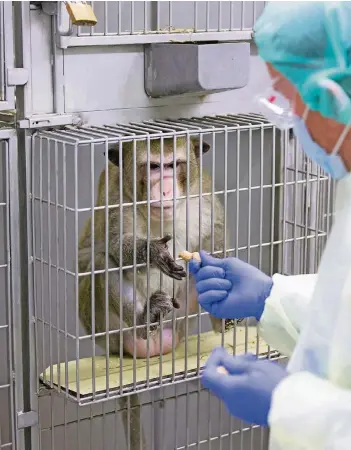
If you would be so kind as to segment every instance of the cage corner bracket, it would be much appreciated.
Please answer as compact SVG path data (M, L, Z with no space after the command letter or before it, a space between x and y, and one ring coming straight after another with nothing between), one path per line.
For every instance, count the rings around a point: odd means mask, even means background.
M18 428L21 429L29 428L37 425L38 423L38 412L34 411L22 412L22 411L17 414L17 418Z
M29 77L29 73L27 69L21 68L10 68L8 69L7 70L7 84L10 86L22 86L26 84L27 84Z
M57 114L53 114L33 115L25 119L17 121L19 128L29 129L46 128L56 127L69 125L78 126L82 125L82 120L78 115L74 114Z

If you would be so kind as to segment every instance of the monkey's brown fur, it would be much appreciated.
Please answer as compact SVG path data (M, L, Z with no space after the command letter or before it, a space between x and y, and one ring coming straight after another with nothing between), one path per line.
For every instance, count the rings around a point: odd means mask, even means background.
M105 303L106 276L105 269L107 259L109 269L129 265L146 263L147 217L147 205L137 205L136 237L133 237L133 205L120 207L120 201L133 203L133 174L136 167L136 201L147 200L146 142L139 141L133 149L133 143L126 142L109 150L108 177L108 205L115 205L109 208L108 219L109 241L108 256L105 255L105 208L95 211L94 227L95 249L94 266L91 260L91 232L92 218L87 219L79 243L79 273L103 270L104 273L95 275L95 333L106 332ZM109 330L120 330L120 305L123 304L122 327L132 327L134 323L134 306L136 306L137 324L142 325L146 320L144 310L146 303L150 301L150 311L156 319L162 311L164 320L172 317L173 279L163 274L163 283L160 287L160 269L150 266L149 286L151 299L147 299L147 272L146 267L137 268L135 281L133 278L133 269L124 270L122 299L120 298L119 271L108 272ZM180 157L178 181L182 196L186 194L187 178L186 158L188 145L190 166L189 195L198 195L189 199L188 229L186 217L186 199L177 199L175 215L175 236L168 246L170 254L178 255L185 248L191 252L199 251L199 211L200 151L207 152L210 146L204 143L201 150L199 140L191 139L188 144L185 138L177 138L176 147L176 158ZM201 221L201 247L208 252L222 250L224 245L224 215L222 205L215 195L202 196ZM80 276L79 289L79 310L80 318L87 332L92 334L92 276ZM175 281L175 299L180 305L180 309L175 311L178 316L185 317L186 280ZM161 237L160 222L150 219L150 255L152 250L157 253L158 248L155 241ZM99 180L97 206L106 206L106 175L103 169ZM187 306L189 314L197 313L198 309L197 298L193 280L190 276L190 298ZM120 354L120 333L114 333L109 336L109 353ZM212 193L212 180L203 168L202 175L202 194ZM160 140L150 140L150 156L160 158ZM174 139L164 139L163 148L163 156L173 155ZM211 204L214 200L214 234L213 239L214 249L211 248ZM184 337L185 327L184 321L177 321L176 327L179 338ZM173 220L164 223L163 234L173 233ZM221 320L211 317L212 325L216 331L221 331ZM133 330L123 333L124 341L132 338ZM137 337L146 338L145 329L137 330ZM123 191L120 196L120 170L122 171ZM106 336L96 341L105 348ZM135 285L135 303L131 299L133 285ZM120 228L122 224L124 241L120 242ZM136 166L132 165L134 152L136 156ZM172 323L164 324L164 328L172 328ZM180 261L179 265L185 266L184 261ZM137 249L134 256L134 243Z

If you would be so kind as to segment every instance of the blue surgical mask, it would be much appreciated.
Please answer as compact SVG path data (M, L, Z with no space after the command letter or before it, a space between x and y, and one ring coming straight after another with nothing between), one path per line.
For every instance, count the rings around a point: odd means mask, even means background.
M306 117L309 110L307 110L302 118L295 115L293 121L294 121L293 130L295 135L308 157L316 163L327 173L334 179L339 180L349 173L338 153L341 146L351 125L345 127L336 144L332 152L328 154L325 149L318 145L312 138L305 124Z

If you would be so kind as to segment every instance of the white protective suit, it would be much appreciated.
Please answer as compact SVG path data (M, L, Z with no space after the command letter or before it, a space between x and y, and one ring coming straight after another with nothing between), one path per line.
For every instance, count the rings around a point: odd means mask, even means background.
M334 223L325 249L317 275L284 276L277 274L273 276L274 284L261 319L261 334L265 341L274 348L291 357L288 366L289 376L282 381L273 392L272 405L269 416L270 434L270 450L351 450L351 174L347 174L337 185Z

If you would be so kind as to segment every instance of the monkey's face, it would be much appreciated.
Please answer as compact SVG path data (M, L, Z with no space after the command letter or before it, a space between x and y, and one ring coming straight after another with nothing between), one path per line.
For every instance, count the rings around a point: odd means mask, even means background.
M174 162L173 155L167 154L169 155L164 155L161 168L160 156L151 155L150 162L150 210L151 216L155 219L161 219L162 207L163 204L163 217L165 221L173 219L174 205L174 200L184 194L181 184L183 170L186 165L186 160L180 154Z
M161 215L163 210L163 220L168 221L173 219L174 211L184 206L187 186L189 185L189 195L199 182L199 158L200 152L205 153L209 150L210 146L204 142L192 137L190 141L190 149L185 138L179 137L175 140L168 138L163 139L162 147L159 139L151 140L149 147L150 154L147 158L148 149L145 142L139 140L133 152L133 144L129 142L123 143L123 153L121 158L118 145L109 149L109 159L111 163L123 170L123 192L132 202L135 185L138 202L145 202L150 198L150 215L155 220L161 220ZM148 207L145 203L137 209L146 216ZM136 175L134 180L133 175L136 168ZM134 152L136 160L134 164Z

